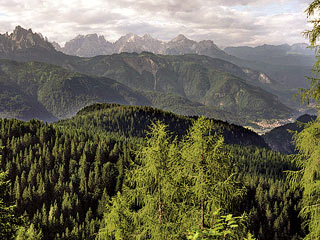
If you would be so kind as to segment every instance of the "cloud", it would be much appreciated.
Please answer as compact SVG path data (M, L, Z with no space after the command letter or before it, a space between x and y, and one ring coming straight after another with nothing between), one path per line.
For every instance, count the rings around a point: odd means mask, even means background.
M67 0L0 0L0 32L10 32L17 24L27 28L32 28L35 32L40 32L50 40L62 43L71 39L80 34L96 33L104 36L108 40L114 41L126 33L131 32L142 35L146 33L163 40L168 40L181 33L195 40L210 39L219 45L256 45L266 43L273 44L302 42L304 39L301 34L308 26L304 10L312 2L307 0L207 0L132 0Z

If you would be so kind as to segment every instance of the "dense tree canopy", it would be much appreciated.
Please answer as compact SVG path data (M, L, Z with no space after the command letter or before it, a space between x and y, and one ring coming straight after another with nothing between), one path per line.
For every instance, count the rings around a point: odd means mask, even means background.
M123 212L123 198L116 198L117 192L124 192L126 187L134 189L133 185L128 184L128 180L134 177L127 173L134 169L138 175L140 167L148 163L141 161L149 154L153 153L147 149L155 149L156 144L140 138L126 136L102 129L96 130L90 126L91 119L84 115L80 124L47 124L37 121L0 120L0 142L3 147L3 159L1 163L1 171L6 172L7 176L4 181L10 180L11 184L7 186L9 199L5 199L5 206L16 205L14 212L18 216L24 216L25 222L17 233L21 237L31 236L46 239L96 239L100 230L106 227L104 219L111 218ZM223 149L216 157L223 156L227 151L229 158L229 165L233 167L233 171L238 173L233 181L242 183L246 189L244 197L234 201L232 205L222 210L217 220L229 213L240 217L245 211L248 215L246 223L247 231L252 233L258 239L291 239L295 236L304 236L298 214L301 195L299 190L290 189L282 171L297 169L288 156L262 148L223 144ZM190 195L194 190L182 191L185 185L176 185L179 176L184 178L186 183L191 181L182 173L188 156L180 153L181 146L178 142L188 141L182 138L177 142L173 139L179 135L172 126L171 133L162 139L171 139L162 147L169 147L167 160L170 164L183 163L175 167L181 171L171 173L168 181L161 184L165 188L173 185L181 192ZM161 194L162 224L169 228L167 208L173 212L169 219L172 223L174 218L181 219L174 205L169 205L167 200L170 196ZM201 205L199 201L190 206L187 201L181 201L179 207L186 209L195 209L197 213L201 212ZM155 224L159 223L159 203L155 197ZM210 208L205 207L205 229L210 222ZM217 144L215 134L221 127L214 123L212 135L214 144ZM247 132L232 126L231 130L239 137ZM122 227L129 230L133 220L127 217L129 224L125 222ZM194 222L199 231L201 215L197 215ZM161 116L162 112L149 110L152 116ZM134 111L131 119L127 118L126 122L136 121ZM114 126L122 127L121 121L114 121ZM102 125L97 114L95 124ZM188 229L188 231L196 233L197 229ZM149 190L156 197L158 192ZM132 132L138 132L132 124ZM136 154L139 148L140 156ZM123 217L128 216L125 211ZM114 211L107 214L110 209ZM100 108L100 112L106 111ZM167 192L161 189L161 193Z

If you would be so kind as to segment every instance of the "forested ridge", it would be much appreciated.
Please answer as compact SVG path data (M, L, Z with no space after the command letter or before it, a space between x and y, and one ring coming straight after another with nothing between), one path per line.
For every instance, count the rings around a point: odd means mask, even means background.
M73 117L67 120L61 120L56 125L71 128L82 128L91 131L100 131L112 133L117 133L129 137L145 137L151 123L160 120L168 125L168 131L172 132L180 138L184 135L192 124L192 121L200 117L196 116L186 116L173 114L173 113L150 107L130 106L115 104L96 104L86 107L81 110ZM229 144L251 145L268 148L268 146L261 136L250 130L234 124L230 124L224 121L212 119L212 121L215 127L224 137L226 142Z
M66 239L95 239L100 236L99 232L105 227L104 219L107 205L113 195L122 190L122 185L128 168L136 158L136 151L145 141L143 129L134 129L135 124L131 125L130 131L119 131L130 121L135 122L138 117L130 118L125 114L131 111L141 117L141 112L148 111L152 114L148 117L150 122L160 119L164 122L170 118L173 122L169 132L176 134L185 134L191 125L192 119L172 115L165 117L168 113L157 110L115 105L95 105L82 110L72 119L54 124L48 124L34 120L27 122L5 119L1 120L2 170L7 172L7 178L11 183L9 194L5 196L5 201L16 204L15 212L16 216L23 216L24 228L25 233L30 227L40 239ZM236 179L243 184L244 189L243 196L236 201L230 211L236 217L246 212L246 221L247 231L252 233L258 239L291 239L304 234L298 214L300 207L301 192L289 187L284 171L297 169L289 156L254 146L224 145L224 151L229 152L233 165L232 169L236 174ZM109 115L108 109L119 108L126 117L113 118L114 132L104 128L105 119L97 120L99 116ZM220 122L215 129L219 129L223 125L229 132L246 131L243 129ZM96 129L90 126L93 122L90 114L94 114L96 121ZM77 123L79 116L83 119ZM174 130L184 131L179 133ZM20 234L24 233L20 228Z

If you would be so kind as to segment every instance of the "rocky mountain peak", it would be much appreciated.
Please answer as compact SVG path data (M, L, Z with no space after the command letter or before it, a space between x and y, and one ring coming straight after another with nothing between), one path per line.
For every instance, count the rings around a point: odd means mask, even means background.
M129 42L133 42L140 38L139 36L133 33L129 33L125 35L120 37L115 43Z
M310 48L310 46L306 43L296 43L291 46L290 52L293 53L308 55L314 56L315 54L314 49Z
M95 34L79 35L75 38L74 39L67 42L66 43L64 47L59 50L57 47L56 49L63 52L67 54L80 56L83 57L90 57L103 54L110 54L112 51L112 43L109 42L105 40L104 36L98 36L98 34L94 33Z
M188 41L192 41L186 37L182 34L179 34L179 35L170 41L171 42L177 42Z
M143 38L146 40L155 40L150 34L147 34L143 35Z
M34 48L42 48L50 50L54 50L54 48L51 43L48 42L46 38L43 38L42 34L36 33L32 33L34 32L30 29L26 30L20 26L16 26L16 27L10 35L7 33L3 35L0 36L2 36L0 42L0 50L3 52L10 52L21 49Z
M28 34L33 34L33 33L31 29L27 30L23 28L20 26L16 26L16 27L13 32L10 36L11 39L15 41L18 41L24 38L24 39L26 38Z

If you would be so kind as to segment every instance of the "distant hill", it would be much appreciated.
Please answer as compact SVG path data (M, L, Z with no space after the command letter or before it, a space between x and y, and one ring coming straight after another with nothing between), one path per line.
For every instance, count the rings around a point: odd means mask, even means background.
M179 137L183 136L192 124L192 121L197 117L187 117L149 107L129 106L114 104L95 104L84 108L71 118L57 122L56 125L65 127L69 129L73 128L78 129L80 128L96 132L101 131L105 132L121 134L127 137L144 137L146 132L151 123L160 120L169 126L169 131L175 134ZM237 144L245 146L254 146L268 148L268 146L261 137L252 131L236 125L217 120L213 120L215 130L224 135L226 143L231 144Z
M297 131L298 132L302 131L304 127L303 126L304 123L307 123L316 119L316 116L312 116L306 114L301 116L293 123L286 124L282 126L276 128L267 133L262 136L267 144L275 151L279 151L283 153L290 154L296 153L295 152L295 145L293 141L293 132Z
M268 74L272 78L279 82L292 88L308 87L305 78L307 76L311 76L313 64L315 63L315 58L314 51L308 48L308 45L304 44L299 44L289 45L285 44L283 45L265 45L254 47L249 47L245 46L241 47L228 47L224 49L225 52L236 57L252 62L251 68L261 71L262 70Z
M262 62L273 65L278 65L278 64L282 65L307 66L307 67L312 66L315 62L315 58L314 51L308 48L307 49L308 45L304 44L295 44L291 46L287 44L279 45L265 45L267 44L255 47L249 47L245 46L241 47L228 47L224 49L225 52L236 57L244 59L251 61L257 61Z

